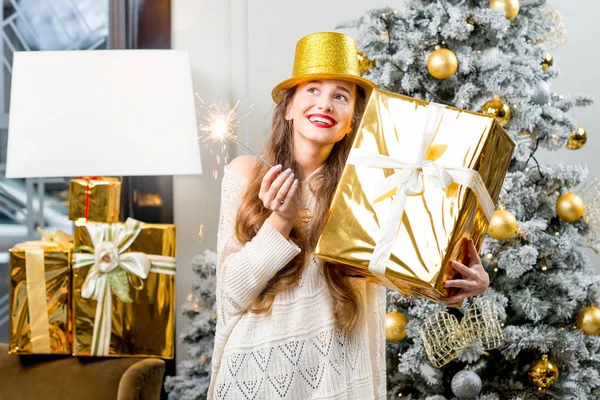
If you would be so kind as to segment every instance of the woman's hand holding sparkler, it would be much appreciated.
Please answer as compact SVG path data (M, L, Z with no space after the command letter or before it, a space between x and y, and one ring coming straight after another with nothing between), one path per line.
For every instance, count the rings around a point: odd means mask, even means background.
M264 207L273 211L267 221L285 237L289 237L290 232L301 211L293 200L299 184L290 168L281 173L282 165L274 166L260 155L252 150L238 139L235 133L241 119L250 114L248 113L238 119L236 110L239 104L239 100L234 106L213 104L207 107L203 100L198 95L197 98L202 102L200 115L204 123L201 124L200 129L206 136L204 140L209 140L223 144L226 141L230 141L240 146L259 161L272 168L264 176L259 194L259 198L263 201Z
M298 207L294 204L294 197L298 187L298 180L290 168L282 172L282 165L276 165L269 170L264 176L259 193L259 197L263 202L264 207L273 211L267 222L287 238L298 216L299 211Z

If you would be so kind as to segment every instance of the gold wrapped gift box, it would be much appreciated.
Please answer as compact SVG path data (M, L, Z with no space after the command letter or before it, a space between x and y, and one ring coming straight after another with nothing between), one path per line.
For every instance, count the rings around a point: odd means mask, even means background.
M436 300L449 294L442 283L457 276L450 264L451 259L468 264L469 258L464 238L472 238L477 249L481 246L488 227L488 217L492 212L502 186L515 144L493 117L449 107L430 106L428 102L380 90L374 90L369 100L355 139L352 150L331 204L327 222L316 247L315 254L321 258L347 265L347 275L359 276L398 290L407 295L414 294ZM447 177L446 171L468 169L477 171L489 193L486 213L482 209L479 198L472 189L455 181L446 186L439 183ZM377 243L387 238L392 251L383 259L382 268L376 270L370 266ZM403 210L394 203L400 192L399 186L385 186L402 173L406 174L403 188L407 188ZM382 229L399 208L397 225L388 227L387 235ZM382 164L371 165L363 159L373 158L373 154L387 158ZM428 173L425 178L418 174L419 169ZM469 170L458 173L469 176ZM439 111L434 117L436 107Z
M85 177L87 178L73 179L70 181L69 204L69 219L75 221L82 219L97 222L119 222L121 182L117 178L105 177Z
M10 321L9 350L10 354L71 354L70 340L71 336L70 303L70 265L72 244L67 242L32 241L19 244L10 249L9 308Z
M73 356L154 356L164 358L174 358L175 286L175 251L176 247L175 226L166 224L144 224L129 218L125 223L107 224L76 222L75 231L75 252L73 258ZM151 267L144 272L138 266L151 262ZM112 262L117 267L109 271ZM93 289L86 294L86 286Z

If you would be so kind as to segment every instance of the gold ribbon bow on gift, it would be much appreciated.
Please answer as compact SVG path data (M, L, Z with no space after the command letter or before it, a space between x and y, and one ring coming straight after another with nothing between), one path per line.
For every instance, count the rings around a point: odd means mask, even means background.
M124 224L118 223L89 223L85 224L94 247L78 246L73 256L73 269L91 265L80 293L83 298L97 300L95 319L91 350L91 355L98 356L109 356L111 330L112 326L112 296L113 292L122 302L132 302L129 292L130 273L142 279L147 279L149 272L175 275L175 258L170 256L152 255L139 252L126 252L142 230L143 223L129 217Z
M419 110L425 113L422 132L414 133L420 137L419 148L415 149L415 158L410 161L353 148L350 153L346 164L374 168L397 170L393 174L382 180L372 194L373 199L378 199L391 191L395 190L395 195L389 213L383 221L368 268L386 287L397 289L385 275L386 267L391 255L406 203L407 196L420 194L424 192L424 178L442 190L446 188L453 182L469 187L474 191L488 220L490 220L495 208L494 204L481 177L478 172L471 169L441 164L431 160L427 160L426 156L439 125L446 107L436 103L429 103L429 107Z
M38 227L38 232L42 240L36 241L31 241L20 243L14 246L15 250L25 251L25 268L27 288L27 296L31 338L32 353L43 354L47 354L51 353L48 310L46 288L45 265L44 251L64 251L72 249L72 245L73 237L65 232L57 231L49 234L42 229Z
M480 344L483 350L489 350L502 346L504 339L495 304L488 300L480 300L468 308L460 323L455 316L445 312L429 316L420 328L421 335L427 355L434 366L440 368L455 358L461 350L474 344Z

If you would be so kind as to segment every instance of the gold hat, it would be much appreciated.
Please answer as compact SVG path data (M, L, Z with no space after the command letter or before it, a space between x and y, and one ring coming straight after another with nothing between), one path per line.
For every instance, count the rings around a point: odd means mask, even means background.
M363 88L368 95L372 89L376 87L374 83L360 76L359 64L356 43L350 36L335 32L321 32L306 36L299 40L296 47L292 77L279 83L272 91L272 97L276 103L280 102L284 91L293 87L304 81L315 79L331 79L349 81Z

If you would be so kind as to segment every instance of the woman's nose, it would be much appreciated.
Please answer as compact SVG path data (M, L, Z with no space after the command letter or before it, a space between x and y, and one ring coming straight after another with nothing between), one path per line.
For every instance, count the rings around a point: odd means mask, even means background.
M332 106L330 101L326 96L322 96L319 100L318 104L318 108L321 109L330 111L332 110Z

